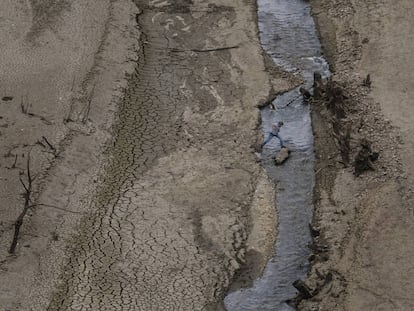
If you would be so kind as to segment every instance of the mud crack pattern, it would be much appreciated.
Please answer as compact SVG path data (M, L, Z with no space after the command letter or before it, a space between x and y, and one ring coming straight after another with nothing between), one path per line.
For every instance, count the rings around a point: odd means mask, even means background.
M80 225L79 235L73 239L69 259L62 275L62 281L52 298L48 310L216 310L233 275L244 259L244 249L249 227L249 209L259 169L248 149L255 138L253 130L258 117L253 103L242 103L234 98L243 98L245 92L239 85L243 71L228 50L202 52L204 47L230 45L232 38L215 39L218 31L236 28L239 32L242 26L236 23L236 12L231 6L217 11L217 6L206 3L194 5L187 1L174 1L173 5L165 1L136 1L137 6L144 9L137 19L142 35L142 44L135 74L130 77L123 101L119 108L113 144L108 150L110 161L101 179L91 213ZM255 27L253 5L248 22L243 27ZM267 96L265 82L256 91ZM260 51L249 57L261 59Z

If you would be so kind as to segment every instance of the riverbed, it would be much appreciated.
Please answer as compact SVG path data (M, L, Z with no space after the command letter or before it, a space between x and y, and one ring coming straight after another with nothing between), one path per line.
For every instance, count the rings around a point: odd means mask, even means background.
M290 151L290 158L281 166L274 166L274 156L280 149L280 142L275 138L264 147L260 157L268 175L277 186L276 207L279 216L278 235L272 258L268 263L261 277L255 281L252 287L230 293L224 301L228 310L291 310L295 308L287 302L297 294L292 284L295 280L305 278L308 270L307 258L310 253L309 246L311 239L309 230L312 214L312 197L314 182L314 156L312 128L309 107L303 100L296 88L274 99L273 104L261 109L262 131L265 139L270 131L273 123L284 121L280 134ZM313 73L318 70L325 78L329 73L328 65L323 57L308 3L301 0L288 1L284 0L258 0L258 19L261 43L264 49L272 58L275 63L288 71L304 77L305 81L304 87L310 88L313 81Z

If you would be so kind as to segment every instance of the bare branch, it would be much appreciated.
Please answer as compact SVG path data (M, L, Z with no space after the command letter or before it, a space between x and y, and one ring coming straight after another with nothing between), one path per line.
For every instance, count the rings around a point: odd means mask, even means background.
M29 191L27 186L25 184L21 178L20 176L19 179L25 190L27 193Z
M88 97L88 101L82 112L83 116L82 119L82 123L84 123L88 120L90 112L91 106L92 101L95 90L95 85L94 85Z
M14 224L14 233L12 242L8 252L11 254L15 254L15 249L17 245L18 240L21 226L22 226L24 218L28 211L30 207L31 196L32 190L32 185L33 179L31 175L30 168L30 151L28 152L27 167L27 171L28 185L25 184L21 178L22 177L19 178L25 190L24 199L25 199L24 206L22 211L19 215Z
M32 181L32 179L30 169L30 152L29 150L27 161L27 175L29 186L30 187L31 187Z
M41 203L37 203L37 204L30 205L29 208L32 208L36 206L41 206L48 207L56 209L67 212L75 214L86 214L83 212L74 211L67 209L63 208L58 206L46 204Z
M55 147L49 142L45 136L42 136L42 138L44 141L52 151L52 152L54 156L57 156L57 151Z
M26 107L24 103L24 98L22 95L21 99L21 103L20 104L21 108L21 112L24 114L27 114L28 112L28 104Z

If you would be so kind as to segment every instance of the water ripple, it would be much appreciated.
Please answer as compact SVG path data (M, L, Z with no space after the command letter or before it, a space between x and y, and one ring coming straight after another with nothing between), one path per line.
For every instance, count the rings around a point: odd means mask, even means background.
M278 237L273 257L268 263L261 278L257 279L252 286L229 294L225 299L226 308L230 311L255 311L296 310L285 302L296 295L296 291L292 284L296 279L305 278L308 268L309 244L311 240L309 229L312 213L312 194L314 182L314 162L312 129L309 108L302 100L297 88L280 96L273 102L277 110L270 110L267 106L261 110L264 137L271 131L271 124L283 120L284 124L280 133L291 152L290 157L283 166L274 166L273 157L280 147L277 138L271 141L262 152L262 162L268 174L278 186L276 204L279 218ZM300 71L305 78L307 87L311 86L314 71L320 71L324 77L329 75L328 66L321 54L320 44L316 34L314 23L309 11L309 4L302 0L258 0L259 27L262 45L277 63L289 71Z

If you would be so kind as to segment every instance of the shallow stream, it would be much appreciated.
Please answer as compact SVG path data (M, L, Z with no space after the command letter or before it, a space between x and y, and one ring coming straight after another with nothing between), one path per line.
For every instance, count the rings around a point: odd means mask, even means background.
M275 110L266 107L261 110L263 136L266 138L271 129L271 123L284 122L280 135L291 152L288 160L282 166L275 166L273 159L280 148L279 139L273 138L264 148L261 155L262 163L270 177L277 186L276 206L279 220L277 240L272 257L267 264L262 276L249 288L245 288L228 294L225 299L226 308L230 311L252 310L257 311L296 310L286 302L298 293L292 284L296 279L305 279L308 269L307 257L310 253L309 246L311 240L309 225L312 215L312 195L314 183L314 163L313 140L309 107L303 101L297 88L278 97L273 103ZM321 48L310 12L310 4L303 0L258 0L258 14L260 37L263 48L273 58L274 62L288 71L303 75L306 81L304 86L309 89L313 82L313 71L319 71L325 78L329 73L328 66L321 54Z

